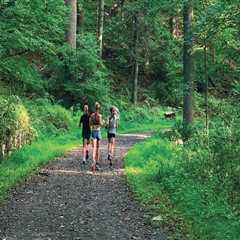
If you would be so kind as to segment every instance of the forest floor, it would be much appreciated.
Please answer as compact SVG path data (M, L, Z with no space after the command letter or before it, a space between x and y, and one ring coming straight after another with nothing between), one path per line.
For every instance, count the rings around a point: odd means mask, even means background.
M107 153L107 143L104 139L102 143L101 153L100 170L93 174L90 170L90 161L85 165L81 165L81 148L79 147L68 152L62 157L54 160L37 174L33 175L25 184L17 188L0 207L0 239L11 240L99 240L108 240L112 239L125 240L131 239L148 240L161 240L167 238L160 228L150 226L145 219L144 209L134 199L128 187L126 177L124 173L124 165L122 160L124 155L133 144L147 137L145 134L125 134L118 137L116 152L116 158L111 169L106 159Z

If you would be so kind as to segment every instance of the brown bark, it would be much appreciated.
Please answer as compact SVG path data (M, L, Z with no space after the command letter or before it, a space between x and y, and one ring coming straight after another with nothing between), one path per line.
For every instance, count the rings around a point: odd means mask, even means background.
M98 0L97 11L97 37L99 48L99 56L102 57L103 41L103 36L104 20L104 0Z
M82 8L81 9L78 3L77 8L77 33L78 35L81 31L82 25L83 25L84 17L84 12Z
M192 1L188 1L184 3L183 16L184 20L183 24L184 32L184 37L183 58L183 75L184 79L183 106L183 124L185 131L189 128L193 121L193 61L192 52L193 44L192 29L191 29L193 14Z
M133 90L133 104L137 104L138 98L138 83L139 71L138 54L138 43L139 39L138 26L138 19L137 15L135 15L133 20L134 22L134 47L135 57L134 55L135 60L134 67L134 73Z
M66 42L70 44L73 48L76 48L76 41L77 23L77 0L65 0L65 4L69 7L70 12L67 26L66 33Z

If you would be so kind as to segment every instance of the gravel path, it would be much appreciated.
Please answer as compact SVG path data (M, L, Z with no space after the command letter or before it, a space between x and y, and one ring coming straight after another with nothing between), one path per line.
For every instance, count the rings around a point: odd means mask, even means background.
M64 156L53 161L44 169L38 174L34 175L28 183L21 187L11 195L9 200L4 205L0 207L0 239L9 240L100 240L108 240L112 239L125 240L131 239L140 240L159 240L166 239L159 229L153 228L145 223L143 209L134 201L130 195L124 175L122 159L124 155L130 146L138 141L142 140L146 136L139 134L123 135L118 137L117 145L116 158L112 169L109 168L106 158L106 142L103 140L101 152L101 169L94 175L89 171L90 167L89 162L85 167L80 163L81 153L80 148L73 149Z

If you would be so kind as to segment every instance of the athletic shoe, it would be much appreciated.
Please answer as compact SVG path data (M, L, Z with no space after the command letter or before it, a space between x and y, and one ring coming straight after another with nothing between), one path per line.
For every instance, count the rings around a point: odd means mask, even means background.
M86 160L84 160L82 162L84 166L86 164Z
M97 161L96 163L96 171L99 171L100 169L100 165Z

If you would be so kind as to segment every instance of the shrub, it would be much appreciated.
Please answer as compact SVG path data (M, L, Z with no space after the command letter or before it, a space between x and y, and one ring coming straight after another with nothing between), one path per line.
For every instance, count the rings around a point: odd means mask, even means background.
M73 119L71 113L63 107L57 104L54 104L49 101L51 100L41 98L34 101L26 101L26 105L30 113L32 119L33 125L41 136L46 135L56 135L69 130L73 124Z
M19 98L16 96L5 97L1 96L0 99L0 137L1 153L1 157L13 150L13 149L21 147L23 144L31 142L36 135L36 131L31 125L28 113L26 109Z

